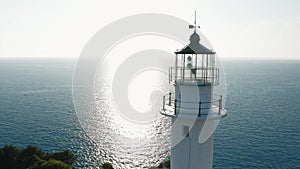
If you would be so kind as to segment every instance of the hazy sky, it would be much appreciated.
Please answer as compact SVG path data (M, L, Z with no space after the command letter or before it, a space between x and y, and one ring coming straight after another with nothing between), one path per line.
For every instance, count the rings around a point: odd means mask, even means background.
M148 0L104 0L4 0L0 0L0 57L78 57L86 42L99 30L104 26L116 20L128 15L150 12L169 14L193 22L193 12L195 8L198 13L198 22L201 26L201 30L211 42L220 57L240 57L286 59L300 59L300 52L297 47L300 45L300 1L296 0Z

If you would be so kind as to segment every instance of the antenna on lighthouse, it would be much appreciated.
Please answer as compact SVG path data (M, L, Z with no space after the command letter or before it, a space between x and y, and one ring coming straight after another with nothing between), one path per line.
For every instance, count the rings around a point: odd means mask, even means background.
M197 19L196 11L195 9L194 23L194 25L189 25L189 28L192 29L194 28L194 32L196 32L196 29L201 27L199 25L198 27L196 23Z

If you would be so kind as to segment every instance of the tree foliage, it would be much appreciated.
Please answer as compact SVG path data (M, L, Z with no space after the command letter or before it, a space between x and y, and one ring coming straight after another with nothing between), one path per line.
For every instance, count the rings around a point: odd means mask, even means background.
M160 163L156 168L161 169L170 169L170 160L168 160L170 159L166 160Z
M30 146L30 145L20 150L14 146L12 145L7 145L2 148L0 148L0 167L4 169L73 169L72 164L74 164L76 160L75 156L69 151L67 150L62 152L50 153L46 153L42 151L42 150L35 146Z
M107 162L105 163L103 163L101 167L103 168L101 169L114 169L111 163Z
M17 169L16 163L17 164L19 160L19 158L20 150L15 147L16 146L11 145L7 145L0 149L0 166L7 169Z
M63 162L67 164L72 165L74 162L75 164L76 158L77 157L73 156L75 155L70 152L72 151L66 150L62 152L57 152L52 154L48 154L46 155L46 159L55 159Z

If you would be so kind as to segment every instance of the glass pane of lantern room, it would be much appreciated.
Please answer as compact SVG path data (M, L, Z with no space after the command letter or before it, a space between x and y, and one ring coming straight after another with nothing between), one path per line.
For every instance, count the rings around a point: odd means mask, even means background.
M175 71L174 69L176 76L176 77L180 79L181 78L181 74L180 70L182 66L182 55L180 54L178 54L176 55L177 59L177 65L175 67Z
M182 66L182 58L181 54L178 54L176 55L177 59L177 65L175 66L180 67Z
M192 77L193 60L193 59L191 54L186 54L185 57L185 66L184 75L185 79L191 79Z

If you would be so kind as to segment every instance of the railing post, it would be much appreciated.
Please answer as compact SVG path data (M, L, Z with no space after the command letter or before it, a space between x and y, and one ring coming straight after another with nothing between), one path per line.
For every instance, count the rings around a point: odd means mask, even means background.
M170 66L169 71L169 82L172 82L172 77L171 79L172 75L172 68Z
M175 98L174 107L174 115L177 115L177 100Z
M219 69L217 69L217 84L219 84Z
M165 96L163 96L163 110L165 110Z
M201 117L201 100L199 103L199 109L198 116Z
M219 105L219 115L221 113L222 107L222 95L220 96Z
M171 107L171 91L169 94L169 104Z
M185 82L185 68L182 68L183 71L181 72L183 72L182 77L183 82Z
M176 54L175 61L175 68L174 66L175 72L175 78L174 82L176 82L178 74L178 56L179 58L178 54Z

